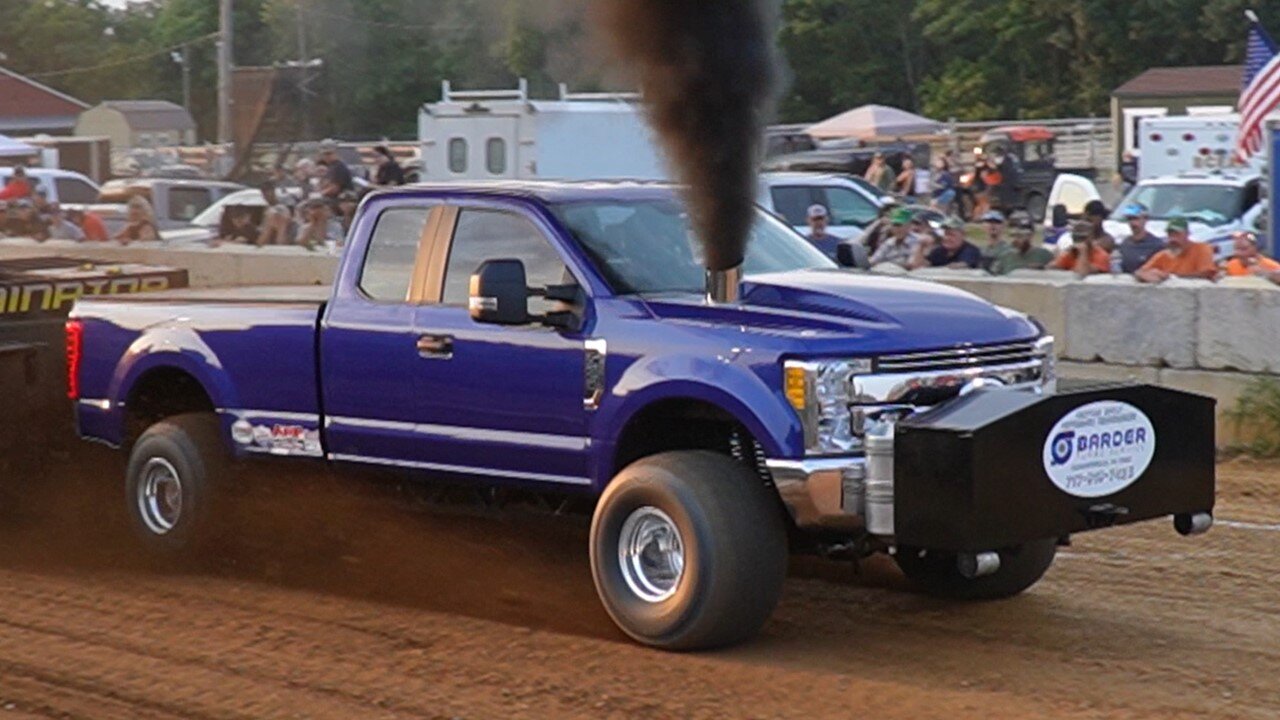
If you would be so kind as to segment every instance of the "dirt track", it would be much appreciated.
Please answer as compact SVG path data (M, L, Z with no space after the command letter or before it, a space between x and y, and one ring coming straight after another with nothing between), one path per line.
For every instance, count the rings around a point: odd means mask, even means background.
M104 461L99 469L78 472L76 500L25 514L0 530L0 718L85 718L603 718L1029 718L1044 717L1275 718L1280 706L1280 467L1235 463L1221 467L1219 517L1223 522L1203 539L1183 540L1165 522L1079 537L1036 589L1018 599L987 605L948 605L905 592L896 573L881 563L855 577L850 566L797 560L782 604L760 640L744 648L704 655L666 655L630 645L613 629L593 596L581 524L538 518L503 519L411 512L377 494L281 481L254 500L239 541L206 568L154 568L134 557L115 514L119 498L82 489L113 472Z

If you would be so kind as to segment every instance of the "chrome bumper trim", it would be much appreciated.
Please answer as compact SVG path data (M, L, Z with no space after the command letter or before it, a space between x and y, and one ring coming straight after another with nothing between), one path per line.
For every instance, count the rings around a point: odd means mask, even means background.
M866 460L860 457L830 458L798 460L766 460L766 466L769 470L778 493L799 528L810 530L825 529L847 531L855 531L863 527L864 522L859 501L863 495L862 484L865 478Z

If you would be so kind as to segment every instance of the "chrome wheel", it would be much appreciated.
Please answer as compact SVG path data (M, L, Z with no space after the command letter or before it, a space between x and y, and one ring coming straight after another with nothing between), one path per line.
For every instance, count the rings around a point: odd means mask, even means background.
M183 504L183 491L181 479L175 467L167 459L156 457L148 460L142 471L142 481L138 484L137 501L139 513L144 523L149 530L157 535L166 535L174 529L180 520Z
M621 527L618 554L622 575L629 589L639 598L650 603L664 602L675 594L683 574L685 559L683 543L678 528L668 515L656 507L646 506L633 511Z

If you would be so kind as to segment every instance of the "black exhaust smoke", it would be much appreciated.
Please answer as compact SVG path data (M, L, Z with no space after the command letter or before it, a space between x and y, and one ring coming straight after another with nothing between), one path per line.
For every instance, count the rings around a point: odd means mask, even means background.
M773 111L775 69L773 53L774 7L768 0L605 0L598 9L614 48L626 68L635 73L645 97L649 118L668 154L677 178L686 185L692 223L704 246L705 265L713 276L741 267L754 212L756 172L764 127Z

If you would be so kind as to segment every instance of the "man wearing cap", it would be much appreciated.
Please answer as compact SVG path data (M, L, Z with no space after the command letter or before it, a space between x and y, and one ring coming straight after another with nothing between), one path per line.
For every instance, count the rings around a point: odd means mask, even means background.
M994 258L988 269L995 275L1005 275L1020 269L1031 269L1042 270L1055 260L1053 253L1042 244L1034 242L1035 228L1030 216L1019 214L1011 219L1011 241L1005 251Z
M341 193L354 190L354 179L349 167L340 158L337 153L338 147L336 142L332 140L325 140L320 144L319 163L326 168L325 174L321 186L320 193L323 197L336 200Z
M1147 230L1148 210L1142 205L1134 203L1123 207L1121 213L1129 226L1131 234L1118 243L1117 249L1120 253L1120 272L1128 274L1136 273L1148 260L1165 247L1165 242Z
M67 240L81 242L85 241L85 235L81 228L67 219L61 209L59 203L54 202L47 205L47 216L45 220L49 239L56 240Z
M1280 263L1262 254L1259 249L1257 236L1250 232L1241 231L1233 234L1233 256L1224 264L1224 274L1230 277L1237 277L1250 275L1261 276L1269 276L1280 271Z
M1100 200L1095 199L1088 202L1084 209L1084 217L1093 226L1092 237L1094 244L1110 253L1116 249L1116 239L1105 230L1105 221L1110 212Z
M884 240L888 237L891 224L892 213L900 206L896 200L889 200L883 204L879 210L876 220L871 223L858 238L857 242L869 253L874 254Z
M829 216L827 208L821 204L814 204L807 209L807 220L809 232L805 237L815 248L833 260L836 260L837 248L842 239L828 232Z
M982 257L980 250L965 238L963 221L950 216L942 224L943 233L941 241L935 245L931 238L919 243L912 259L911 268L916 269L924 267L966 269L973 269L979 267Z
M1006 224L1006 216L998 210L990 210L982 215L980 219L984 226L987 237L986 247L981 250L983 261L983 266L989 268L996 257L1009 250L1011 246L1005 238Z
M1092 225L1087 221L1082 220L1074 223L1071 229L1072 247L1058 257L1051 267L1055 269L1074 271L1078 275L1083 276L1091 274L1110 272L1110 253L1093 242Z
M897 208L890 216L890 227L888 237L884 239L870 259L870 264L873 266L884 263L896 264L904 268L908 268L919 239L910 232L909 226L914 217L912 212L906 208Z
M1189 223L1186 217L1176 216L1169 220L1167 225L1168 239L1168 246L1151 257L1135 274L1136 279L1145 283L1160 283L1172 277L1210 279L1216 278L1217 270L1214 260L1214 249L1208 244L1193 242L1189 235Z

